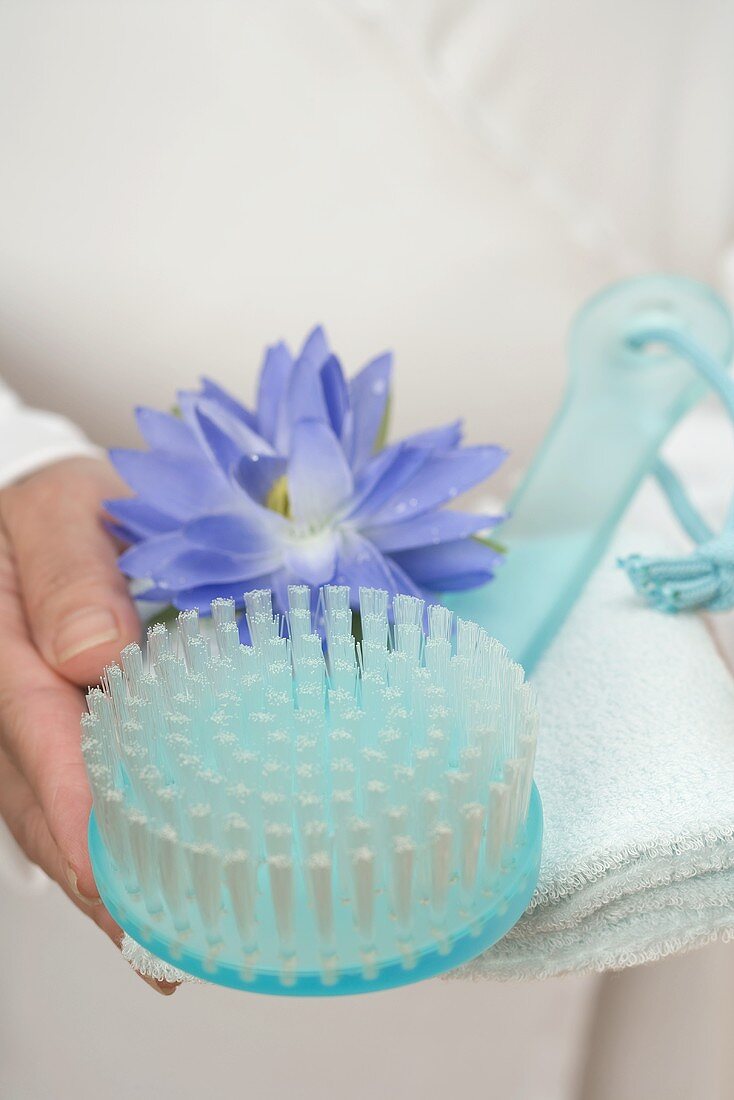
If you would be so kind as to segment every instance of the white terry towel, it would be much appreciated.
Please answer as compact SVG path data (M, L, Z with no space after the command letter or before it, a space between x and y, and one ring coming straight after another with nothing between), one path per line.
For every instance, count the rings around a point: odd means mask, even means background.
M625 520L611 555L599 566L535 674L542 714L536 777L544 804L545 834L539 885L530 909L512 931L490 951L453 973L452 977L535 978L570 972L625 967L734 935L734 681L703 618L695 615L663 615L640 603L615 557L628 553L677 553L684 541L667 517L660 493L652 484L644 486ZM732 493L732 479L713 471L711 439L704 442L709 489L718 482L720 496ZM687 439L700 445L705 436L686 430Z

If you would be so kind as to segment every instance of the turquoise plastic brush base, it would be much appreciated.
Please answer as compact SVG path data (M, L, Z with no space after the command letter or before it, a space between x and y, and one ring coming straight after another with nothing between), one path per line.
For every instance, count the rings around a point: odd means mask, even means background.
M482 588L446 596L443 601L461 617L475 621L504 644L529 675L548 646L609 543L613 531L674 425L705 392L705 385L688 361L661 345L638 343L645 333L671 329L693 338L725 367L731 360L733 343L732 320L726 305L708 288L685 278L659 275L630 280L614 285L591 300L579 314L571 331L569 383L562 406L525 479L509 506L510 518L496 533L509 552L494 581Z
M247 972L231 914L223 914L223 941L217 953L208 952L203 929L194 923L186 939L178 937L166 912L150 917L140 896L127 893L102 841L92 812L89 824L89 849L96 883L107 910L128 935L160 959L193 976L228 987L260 993L291 996L354 995L393 988L433 977L463 964L492 946L512 928L529 904L538 879L543 829L542 805L537 789L533 787L524 839L514 850L512 861L497 880L485 908L462 914L456 899L450 903L444 937L438 942L431 930L428 906L419 914L410 952L404 957L395 951L394 925L383 902L384 913L378 913L374 961L367 973L353 934L351 913L345 908L336 923L335 950L339 963L331 983L326 983L319 967L311 913L304 910L306 897L299 898L301 918L296 937L296 966L285 974L272 922L260 924L260 951ZM452 885L452 894L458 893L458 884Z

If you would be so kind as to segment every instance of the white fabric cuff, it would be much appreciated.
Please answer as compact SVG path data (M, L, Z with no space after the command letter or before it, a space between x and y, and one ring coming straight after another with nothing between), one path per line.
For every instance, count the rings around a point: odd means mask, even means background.
M11 391L0 387L0 489L30 474L43 467L66 458L79 456L102 457L103 451L92 444L78 427L62 416L25 407Z

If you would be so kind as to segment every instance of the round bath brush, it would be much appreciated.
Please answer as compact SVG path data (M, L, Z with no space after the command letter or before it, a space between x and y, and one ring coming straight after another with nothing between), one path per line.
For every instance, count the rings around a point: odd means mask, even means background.
M249 592L244 598L252 645L240 645L234 600L213 603L216 647L202 636L196 611L182 612L174 633L159 624L149 631L146 656L133 644L88 695L89 713L83 718L83 750L94 798L89 837L93 868L102 899L122 928L153 955L193 976L252 991L313 995L365 992L416 981L460 965L498 940L527 908L537 880L542 834L541 805L532 780L538 717L534 693L505 649L472 622L452 622L451 612L409 596L396 596L390 617L386 591L361 589L361 641L354 641L348 588L323 588L320 615L327 641L312 630L311 591L299 586L290 588L287 625L274 618L270 591Z

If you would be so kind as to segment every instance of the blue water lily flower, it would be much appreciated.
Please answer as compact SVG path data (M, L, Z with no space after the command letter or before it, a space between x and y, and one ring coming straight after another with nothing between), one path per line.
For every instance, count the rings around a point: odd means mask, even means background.
M260 376L256 410L250 411L216 383L205 379L199 391L178 394L179 416L144 408L136 414L148 451L112 450L110 459L137 496L108 502L107 508L130 546L119 560L125 574L150 583L146 598L206 609L215 596L232 596L240 602L245 589L270 587L279 611L286 611L288 584L348 584L356 607L360 585L429 597L432 593L478 586L491 578L500 554L475 535L504 517L447 510L444 505L494 472L506 455L498 446L461 446L461 424L453 423L380 448L388 408L391 356L378 356L348 382L320 327L311 332L297 358L281 342L267 350Z

